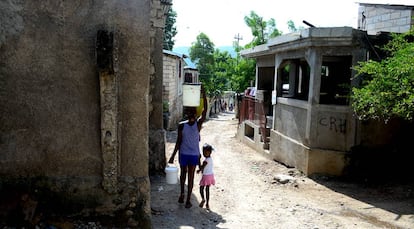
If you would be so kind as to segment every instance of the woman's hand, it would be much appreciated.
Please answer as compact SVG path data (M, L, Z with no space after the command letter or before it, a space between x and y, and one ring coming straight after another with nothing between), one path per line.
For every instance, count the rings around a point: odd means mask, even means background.
M175 157L171 156L168 162L168 163L173 164L174 160L174 158Z

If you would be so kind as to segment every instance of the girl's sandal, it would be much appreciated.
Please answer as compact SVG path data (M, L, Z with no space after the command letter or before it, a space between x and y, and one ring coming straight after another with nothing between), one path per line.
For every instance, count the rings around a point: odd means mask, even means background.
M205 200L202 200L199 205L200 209L201 208L204 206Z

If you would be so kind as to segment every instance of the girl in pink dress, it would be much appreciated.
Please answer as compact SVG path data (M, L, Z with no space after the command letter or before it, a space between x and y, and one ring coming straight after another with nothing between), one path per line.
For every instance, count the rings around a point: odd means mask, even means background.
M215 180L213 170L213 161L211 157L211 155L213 148L212 146L208 144L204 144L203 147L202 152L203 150L203 155L205 158L202 164L200 166L199 164L199 169L197 172L198 174L201 170L203 174L200 183L200 192L202 199L202 200L198 206L203 207L205 203L208 210L209 208L210 186L211 185L215 185ZM204 194L204 188L205 190L205 197Z

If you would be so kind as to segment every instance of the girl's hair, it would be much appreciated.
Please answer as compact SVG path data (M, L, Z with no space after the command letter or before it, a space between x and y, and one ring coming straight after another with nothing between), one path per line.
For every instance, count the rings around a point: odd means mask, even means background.
M203 145L203 151L206 150L210 151L210 152L214 150L214 148L210 145L206 143Z

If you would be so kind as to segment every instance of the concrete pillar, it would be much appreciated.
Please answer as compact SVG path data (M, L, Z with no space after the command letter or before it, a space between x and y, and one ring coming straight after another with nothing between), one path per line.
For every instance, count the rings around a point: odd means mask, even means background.
M289 85L291 85L289 88L289 97L294 97L295 95L296 88L297 82L298 66L296 62L297 61L290 61L289 64L290 64L289 73Z
M322 59L321 55L319 51L315 49L308 49L305 55L305 58L310 66L310 74L309 91L308 104L309 104L307 112L306 129L304 143L311 147L312 145L312 136L313 130L317 128L312 126L312 118L314 117L313 110L313 106L318 105L319 103L320 86L321 80L321 69Z

